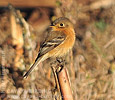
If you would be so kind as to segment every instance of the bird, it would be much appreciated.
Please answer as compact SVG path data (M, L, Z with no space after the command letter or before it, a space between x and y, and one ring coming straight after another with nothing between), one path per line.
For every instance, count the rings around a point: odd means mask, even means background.
M75 34L74 27L73 23L67 18L65 17L60 17L58 18L52 22L53 23L49 26L50 30L47 34L47 36L44 41L41 45L37 56L34 62L30 68L24 75L23 78L24 76L24 78L28 76L33 69L41 62L42 62L48 58L56 58L65 56L72 48L75 42Z

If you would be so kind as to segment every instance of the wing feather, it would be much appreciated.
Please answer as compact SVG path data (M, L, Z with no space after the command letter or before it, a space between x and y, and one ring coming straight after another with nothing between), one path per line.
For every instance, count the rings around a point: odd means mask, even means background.
M47 53L59 45L65 40L66 36L64 33L56 31L52 31L49 33L48 34L45 41L43 43L40 47L39 54L38 52L38 57L36 59Z

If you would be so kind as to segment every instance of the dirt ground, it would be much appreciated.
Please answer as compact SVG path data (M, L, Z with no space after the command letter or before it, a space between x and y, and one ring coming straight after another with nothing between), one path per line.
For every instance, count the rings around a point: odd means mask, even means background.
M67 67L72 89L74 100L115 100L115 1L113 0L56 0L56 7L48 7L26 8L16 8L0 7L0 76L0 100L56 100L51 90L55 88L55 83L52 71L50 65L51 60L48 59L38 65L38 67L30 74L26 80L22 78L23 74L27 71L35 59L39 50L40 45L43 41L47 33L48 27L51 23L51 21L58 17L64 16L68 18L73 22L76 34L76 41L72 51L67 55L66 60L66 67ZM25 19L23 22L20 20Z

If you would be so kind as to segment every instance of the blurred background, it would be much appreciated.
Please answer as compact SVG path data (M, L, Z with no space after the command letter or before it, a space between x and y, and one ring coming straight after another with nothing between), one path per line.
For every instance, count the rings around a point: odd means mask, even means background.
M59 17L64 16L68 18L73 22L76 34L76 41L74 46L73 51L70 52L66 58L66 65L71 83L71 87L73 94L74 100L115 100L115 0L0 0L0 100L55 100L52 96L52 92L51 90L55 88L55 83L52 71L50 67L50 59L47 60L39 64L37 68L31 73L27 79L22 78L23 74L27 71L35 59L39 50L40 45L43 41L46 36L48 28L52 21ZM12 5L7 5L10 3Z

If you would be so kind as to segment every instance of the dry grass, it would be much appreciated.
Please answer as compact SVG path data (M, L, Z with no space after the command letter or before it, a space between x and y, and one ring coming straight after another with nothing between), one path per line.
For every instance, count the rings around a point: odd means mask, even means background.
M6 10L0 9L1 12L0 15L0 65L4 65L5 69L3 68L4 77L1 76L0 81L0 99L3 95L4 100L25 100L29 99L34 100L48 100L53 100L51 88L52 89L54 88L55 84L52 72L49 63L50 59L47 60L40 64L38 67L27 79L23 80L22 76L26 69L27 70L34 60L36 56L39 49L40 44L45 36L46 28L48 25L51 18L50 16L53 11L54 16L52 19L56 16L65 16L71 19L74 24L76 33L76 42L73 49L73 54L72 52L67 56L66 60L66 64L70 78L73 94L74 100L114 100L115 98L115 59L115 5L111 4L104 6L105 5L95 8L89 9L90 4L97 3L101 0L93 2L93 0L86 0L86 3L82 0L68 0L65 2L61 0L57 2L57 6L53 9L45 8L46 10L40 8L40 10L34 10L42 13L42 9L43 11L43 15L47 17L41 18L43 17L37 16L38 20L35 16L38 21L34 27L39 27L41 21L45 21L44 29L39 30L39 31L32 29L32 22L30 28L31 35L28 40L25 34L23 35L24 39L23 54L21 51L21 55L19 61L20 66L16 67L14 61L16 57L16 53L17 51L16 47L12 44L12 40L10 24L10 13ZM31 48L32 56L28 48L28 42L26 45L26 41L30 41L31 39ZM32 15L30 16L31 20L35 17ZM48 13L44 15L45 10ZM103 1L109 2L109 0L105 0ZM28 12L23 12L26 14ZM30 22L29 17L28 20ZM4 53L4 58L3 56Z

